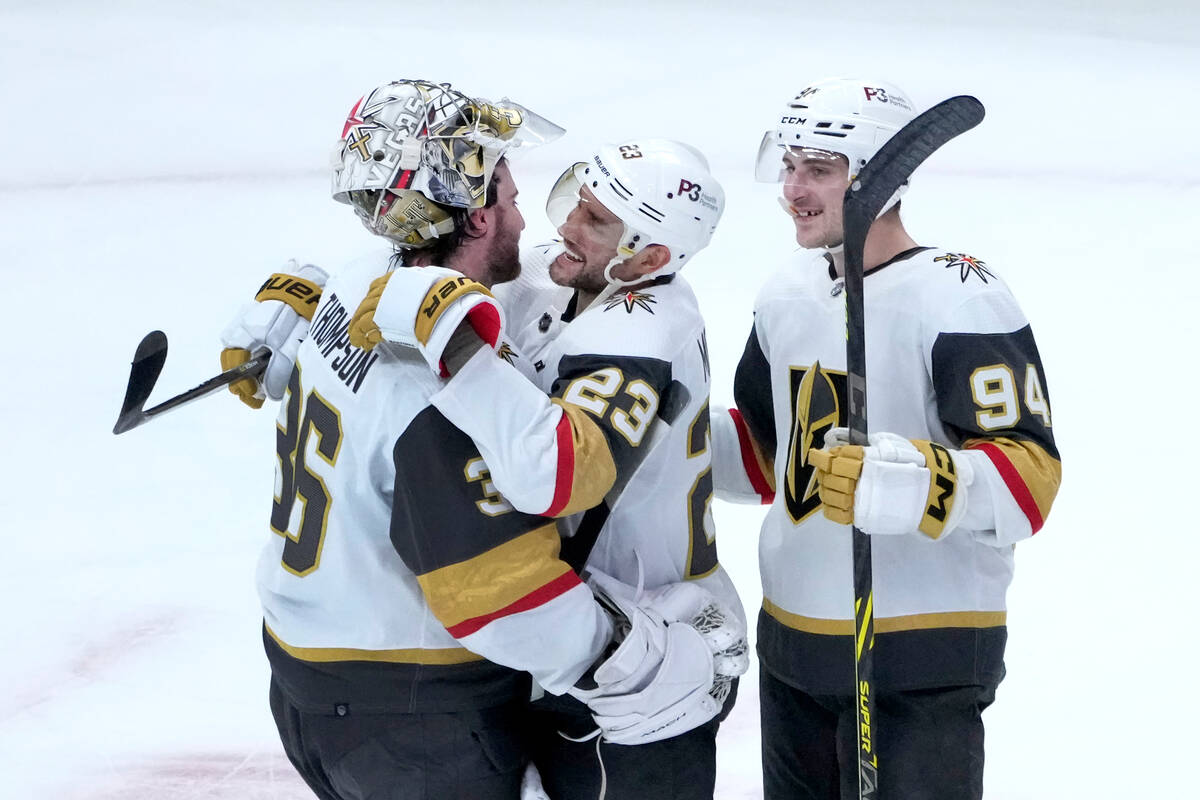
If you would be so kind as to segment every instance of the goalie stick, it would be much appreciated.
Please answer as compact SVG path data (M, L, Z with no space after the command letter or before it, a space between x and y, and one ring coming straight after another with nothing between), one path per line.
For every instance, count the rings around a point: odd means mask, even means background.
M138 345L133 359L125 396L113 433L120 434L139 426L156 416L194 401L244 377L256 377L264 371L270 358L270 351L264 351L245 363L210 378L191 390L175 396L149 409L143 409L165 364L167 352L167 336L161 331L155 330L146 335Z
M863 253L868 231L888 200L907 181L917 167L946 142L978 125L986 113L979 100L968 95L949 98L916 117L890 138L858 174L844 195L843 210L845 293L847 313L847 380L849 437L851 444L868 445L866 400L863 283ZM855 634L854 639L859 765L859 800L879 800L877 733L875 725L875 691L873 669L873 593L870 537L854 526L852 552L855 604Z

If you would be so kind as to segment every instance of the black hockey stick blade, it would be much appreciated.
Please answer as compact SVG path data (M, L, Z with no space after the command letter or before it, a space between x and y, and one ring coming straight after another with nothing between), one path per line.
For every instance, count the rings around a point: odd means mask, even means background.
M244 377L257 377L265 370L270 357L269 351L263 351L245 363L210 378L191 390L175 396L149 409L143 409L165 364L167 352L167 339L164 333L156 330L146 335L139 344L134 357L124 402L113 430L113 434L120 434L137 427L158 415L192 402Z
M984 118L985 108L974 96L962 95L947 99L917 116L888 140L862 170L847 190L844 200L844 237L846 242L865 241L866 233L887 201L908 180L919 165L950 140L978 125Z
M144 405L153 389L165 363L168 347L167 338L162 331L154 330L147 334L138 345L131 365L131 369L124 400L113 432L118 435L140 424Z

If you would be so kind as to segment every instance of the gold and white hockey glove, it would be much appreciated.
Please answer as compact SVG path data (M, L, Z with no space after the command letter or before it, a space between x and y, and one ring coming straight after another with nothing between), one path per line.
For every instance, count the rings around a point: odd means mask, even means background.
M499 345L504 323L503 309L485 286L453 270L429 266L397 268L374 280L367 295L352 316L349 331L350 344L368 350L383 341L417 349L437 374L446 377L463 364L484 344L495 350Z
M836 428L825 435L825 449L809 449L808 460L815 467L819 494L825 516L835 522L854 525L867 534L886 535L920 532L932 539L937 539L955 529L967 513L967 488L973 483L974 472L969 459L955 457L954 452L938 444L924 440L912 440L887 432L869 434L867 447L848 444L848 429Z
M620 744L639 744L670 738L705 724L719 714L735 678L748 668L748 651L745 628L738 616L694 582L672 584L638 595L636 589L601 573L593 573L588 581L599 602L613 614L619 645L594 671L595 689L574 688L570 693L587 703L605 741Z
M290 259L283 272L272 274L260 288L253 301L243 306L220 336L224 348L220 355L222 370L229 370L250 360L253 354L265 348L272 352L267 368L259 378L248 377L240 379L229 386L230 391L252 408L260 408L265 398L281 399L288 383L298 349L306 335L328 276L322 269L310 264L302 266Z

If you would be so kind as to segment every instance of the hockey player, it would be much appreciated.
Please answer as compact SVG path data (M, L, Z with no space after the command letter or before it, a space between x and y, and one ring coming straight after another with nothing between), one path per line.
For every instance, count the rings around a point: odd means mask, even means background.
M734 381L737 409L714 415L717 494L771 502L759 540L764 596L758 631L764 784L766 798L852 798L858 793L850 524L873 536L876 711L880 790L890 797L959 799L982 796L983 750L982 715L1004 673L1005 593L1013 572L1013 545L1039 531L1061 479L1046 381L1030 327L1005 284L985 261L954 249L917 245L901 223L898 192L871 228L865 246L865 311L870 447L847 446L845 310L843 300L842 199L849 182L886 140L915 115L906 94L886 83L838 79L812 84L790 102L761 143L757 177L783 182L783 203L802 249L765 285L756 302L753 327Z
M321 288L319 271L267 281L256 304L223 333L226 365L244 361L253 347L266 341L295 354L295 368L271 370L240 390L250 399L261 390L282 401L277 424L277 478L269 538L256 575L264 614L264 642L272 669L271 706L288 757L320 798L362 798L374 796L516 798L528 757L520 739L531 674L549 693L573 692L604 709L634 699L647 719L655 717L647 702L656 699L674 720L670 704L709 694L713 678L712 645L688 620L710 606L702 589L689 585L631 598L590 590L559 555L559 536L552 520L517 511L497 492L477 447L429 401L441 385L417 351L368 352L349 343L349 319L375 277L394 266L440 263L463 273L450 290L483 297L487 285L515 274L522 221L504 152L559 131L516 103L473 100L445 85L405 80L379 87L356 103L341 134L334 173L334 199L351 204L369 229L398 245L398 254L356 262ZM501 316L493 304L452 303L491 346L500 347Z
M703 585L742 617L740 602L726 573L718 564L710 511L712 492L709 444L709 370L703 323L694 295L677 271L708 242L723 209L723 192L700 153L676 141L644 139L604 147L563 173L546 205L563 241L558 247L539 248L509 296L517 343L537 365L536 386L486 348L467 325L451 337L457 318L436 303L446 277L430 270L394 272L380 280L351 325L351 338L422 346L413 326L428 325L426 309L437 307L439 321L426 336L456 351L452 362L429 354L430 363L454 375L430 402L479 446L499 494L522 511L560 517L568 561L652 590L686 580ZM595 728L592 710L573 697L548 697L533 705L529 727L533 757L550 796L567 800L599 797L605 784L608 798L711 798L714 790L717 719L693 730L662 722L614 731L612 716L595 715L605 733L602 742L578 741ZM731 708L728 683L713 695ZM733 650L737 664L726 673L745 671L744 655ZM479 348L470 356L457 342L463 336ZM537 285L547 276L563 289Z

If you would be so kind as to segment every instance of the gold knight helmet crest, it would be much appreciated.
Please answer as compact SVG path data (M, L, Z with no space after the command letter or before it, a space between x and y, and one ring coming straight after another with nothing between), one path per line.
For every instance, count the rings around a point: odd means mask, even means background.
M793 410L793 421L788 450L788 461L784 476L784 500L790 519L797 524L817 510L820 506L814 469L806 456L811 447L822 447L826 431L845 423L844 415L846 383L845 373L823 369L818 360L810 367L791 367L791 379Z

